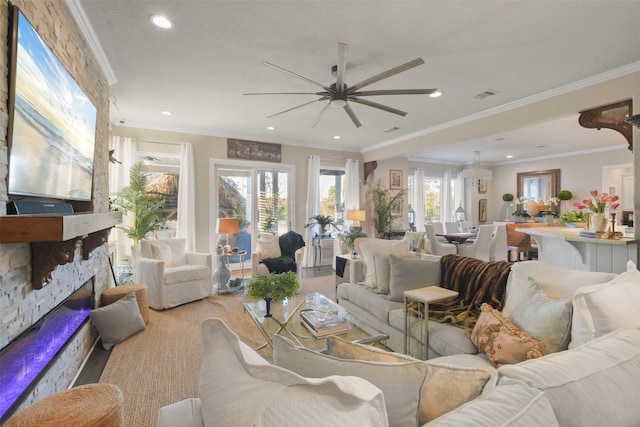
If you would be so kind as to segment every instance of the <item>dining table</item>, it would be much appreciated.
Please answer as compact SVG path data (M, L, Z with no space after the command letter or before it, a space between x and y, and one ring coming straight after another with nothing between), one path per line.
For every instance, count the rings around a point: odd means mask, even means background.
M444 237L449 243L456 243L460 244L464 243L467 239L476 238L477 234L465 232L456 232L452 233L436 234L436 236Z

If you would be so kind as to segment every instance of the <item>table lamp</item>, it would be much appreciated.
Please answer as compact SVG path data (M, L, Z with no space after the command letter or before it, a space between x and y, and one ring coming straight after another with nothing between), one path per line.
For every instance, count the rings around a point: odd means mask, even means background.
M351 231L357 230L361 232L362 228L360 222L366 220L366 210L347 210L346 219L353 222L352 226L350 228Z
M215 273L215 276L218 286L224 285L228 285L231 275L231 271L228 265L228 255L230 251L229 238L229 234L235 234L240 232L239 223L237 218L218 218L217 222L216 233L219 235L226 233L225 258L219 256L218 267Z

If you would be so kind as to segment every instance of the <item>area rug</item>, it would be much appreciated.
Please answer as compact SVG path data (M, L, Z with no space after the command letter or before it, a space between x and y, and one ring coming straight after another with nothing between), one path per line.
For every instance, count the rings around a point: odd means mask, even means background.
M198 374L202 358L200 324L205 318L216 317L224 320L245 343L255 349L266 341L247 313L244 313L242 303L251 300L246 294L228 294L212 295L208 298L164 311L150 310L150 321L145 330L115 346L98 382L115 384L122 390L124 397L124 425L128 427L157 426L157 411L163 406L188 398L198 396ZM335 301L335 280L334 275L301 279L301 293L320 292ZM271 348L268 346L258 352L271 362Z

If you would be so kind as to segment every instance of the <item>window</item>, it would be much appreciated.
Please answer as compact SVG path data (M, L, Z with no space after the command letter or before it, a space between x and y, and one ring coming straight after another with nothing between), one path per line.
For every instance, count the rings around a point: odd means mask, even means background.
M441 193L441 188L442 178L432 177L424 177L423 185L424 191L424 209L425 207L424 217L426 222L436 222L440 221ZM408 181L408 190L409 202L414 208L416 205L413 200L414 196L414 176L409 174Z
M336 226L340 228L344 222L344 189L345 171L340 169L321 169L319 180L320 206L320 214L334 218Z

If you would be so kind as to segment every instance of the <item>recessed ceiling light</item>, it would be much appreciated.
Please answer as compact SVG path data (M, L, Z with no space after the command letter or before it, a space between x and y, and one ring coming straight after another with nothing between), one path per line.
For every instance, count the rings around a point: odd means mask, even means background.
M162 111L161 114L167 116L172 116L173 113L169 111Z
M275 127L271 126L267 126L266 129L269 130L275 130Z
M439 91L436 91L432 93L427 96L434 98L435 98L439 97L443 95L443 92Z
M174 26L173 22L166 17L161 15L154 15L150 17L150 21L155 25L160 28L166 29L170 29Z
M341 139L341 137L337 135L332 137L334 138L332 139L336 140Z
M509 154L510 155L506 155L506 158L510 159L514 157L513 155Z

